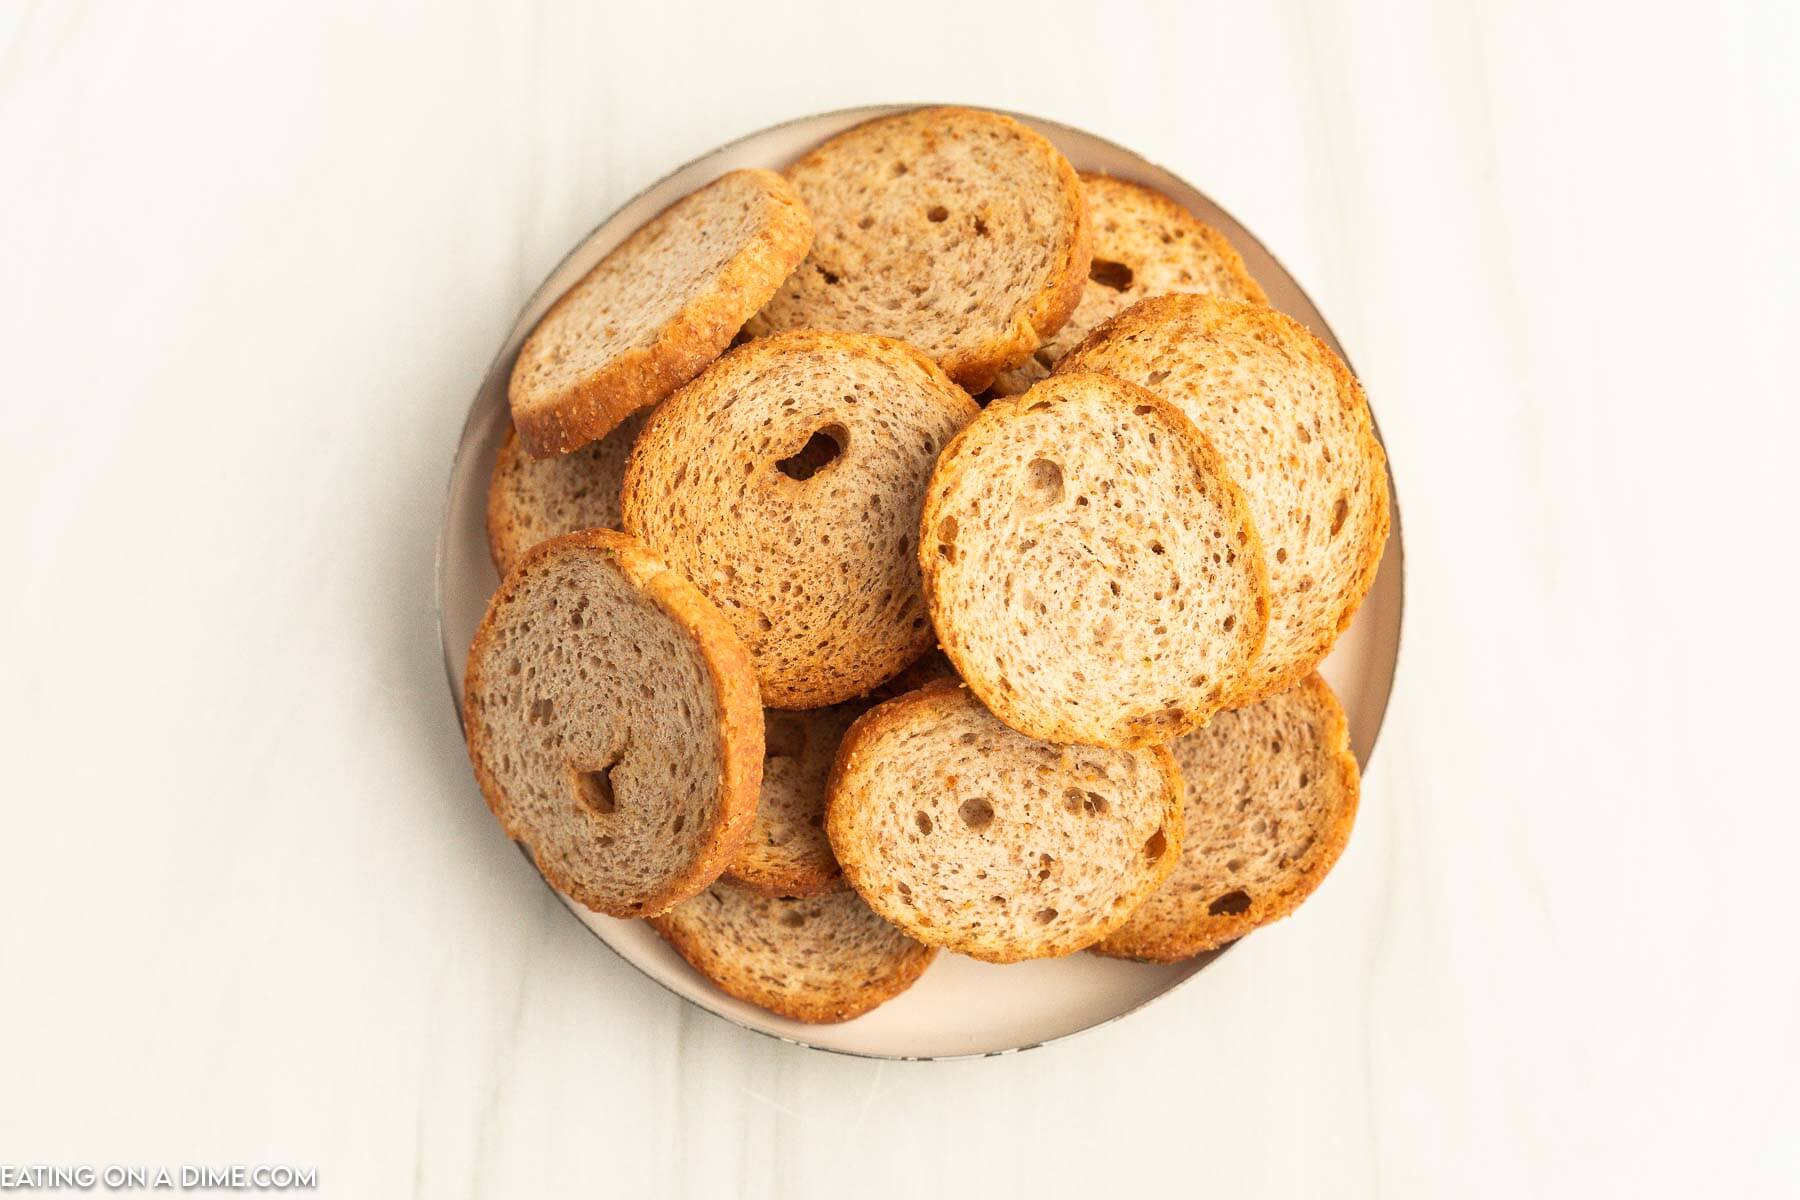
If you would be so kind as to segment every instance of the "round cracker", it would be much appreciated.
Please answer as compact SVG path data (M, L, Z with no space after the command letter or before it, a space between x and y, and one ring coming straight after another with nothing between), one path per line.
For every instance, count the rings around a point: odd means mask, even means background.
M999 718L1025 734L1051 741L1127 748L1165 742L1203 723L1239 686L1262 641L1268 590L1260 543L1242 496L1210 447L1180 411L1141 388L1097 374L1058 374L1017 397L995 400L941 454L924 503L919 550L928 603L943 649L967 684Z
M507 394L521 443L535 458L567 453L610 432L632 412L655 403L693 377L726 348L745 322L765 303L806 254L812 238L811 220L793 188L774 171L736 170L676 202L636 230L556 302L526 339L514 364Z
M705 597L632 537L596 529L555 538L529 551L493 597L471 647L464 687L464 724L471 761L485 798L508 835L524 845L550 884L592 910L623 918L658 914L709 885L738 852L754 818L761 771L762 712L749 659L724 619Z
M728 994L794 1020L816 1023L845 1021L864 1014L909 988L937 953L878 917L854 892L845 890L809 898L767 897L723 879L701 894L649 922L692 966Z
M717 602L755 660L765 704L788 709L820 707L859 696L899 672L932 645L914 550L921 497L939 449L979 410L928 358L903 343L870 335L797 331L741 345L659 407L640 437L626 470L622 522Z
M901 338L919 347L971 393L984 389L999 371L1023 361L1068 319L1080 298L1089 263L1091 233L1078 179L1066 159L1042 136L1007 116L966 108L936 107L873 119L831 138L785 171L814 216L816 237L808 258L748 326L757 335L804 327L866 331Z

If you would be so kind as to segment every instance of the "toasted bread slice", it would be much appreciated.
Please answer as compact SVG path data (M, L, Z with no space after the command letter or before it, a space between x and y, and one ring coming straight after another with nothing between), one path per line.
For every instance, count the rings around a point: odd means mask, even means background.
M1203 723L1233 692L1256 655L1266 622L1267 585L1260 544L1241 495L1212 450L1179 411L1142 388L1097 374L1054 375L1020 396L996 400L941 454L925 499L919 555L930 610L944 650L970 688L1002 721L1033 738L1130 748L1165 742Z
M938 452L979 410L927 357L903 343L870 335L796 331L748 343L732 352L658 408L642 433L628 465L622 498L624 526L653 546L719 604L754 658L766 705L786 709L821 707L861 695L919 657L932 643L914 551L921 497Z
M794 1020L817 1023L846 1021L868 1012L909 988L937 953L875 915L855 893L847 890L810 898L775 898L723 879L702 894L651 920L651 926L698 971L728 994Z
M1185 833L1179 866L1121 927L1092 949L1100 953L1163 962L1176 961L1223 945L1290 913L1316 889L1346 846L1359 802L1359 773L1348 745L1345 716L1327 684L1315 672L1291 690L1251 706L1217 715L1207 726L1170 745L1185 781Z
M1180 778L1169 752L1161 746L1131 751L1048 744L1023 736L1002 724L959 685L942 681L878 706L859 719L841 744L829 787L827 832L847 878L871 908L921 941L995 963L1067 955L1108 935L1165 878L1180 856Z
M1186 291L1266 304L1268 298L1250 274L1240 254L1225 237L1164 194L1148 187L1102 174L1082 172L1080 177L1093 229L1093 256L1080 302L1068 322L1023 362L997 376L991 389L1000 395L1017 394L1048 375L1057 362L1100 324L1145 298Z
M759 806L751 833L727 873L748 889L770 896L805 897L842 889L845 885L823 829L828 775L843 735L869 705L865 700L805 711L764 710L764 759Z
M464 682L464 724L471 760L483 794L508 835L524 844L551 885L591 909L617 917L648 916L665 910L709 885L737 854L754 820L762 757L762 716L750 660L723 617L703 596L632 537L597 529L554 538L529 551L502 583L474 637Z
M556 302L528 337L516 359L509 384L509 402L520 441L535 458L567 453L610 432L631 412L661 400L711 362L805 256L812 237L810 218L791 186L777 174L761 169L733 171L675 203L634 232Z
M532 459L519 444L515 432L510 430L498 453L490 483L486 521L490 551L499 573L504 576L525 552L538 543L569 532L595 528L620 529L620 493L625 464L648 412L641 410L629 416L608 435L569 454L545 459Z
M855 330L899 337L919 347L971 392L984 389L998 372L1025 359L1070 318L1088 271L1090 232L1079 183L1067 161L1046 139L1008 117L964 108L926 108L869 121L831 139L788 168L786 173L813 214L817 234L810 255L748 326L756 336L799 327Z
M1103 326L1061 362L1057 372L1100 371L1146 387L1178 406L1206 435L1245 494L1266 551L1271 596L1268 637L1242 691L1229 701L1233 707L1286 691L1312 671L1348 624L1373 583L1389 528L1386 466L1362 389L1339 357L1295 320L1266 307L1202 296L1172 295L1146 300Z

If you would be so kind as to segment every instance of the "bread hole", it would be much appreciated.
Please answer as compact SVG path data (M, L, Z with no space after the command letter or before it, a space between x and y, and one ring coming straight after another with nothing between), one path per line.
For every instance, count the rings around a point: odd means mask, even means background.
M1118 262L1096 258L1092 260L1088 278L1104 287L1121 292L1127 290L1133 282L1133 272L1127 265Z
M1333 537L1341 531L1346 519L1348 506L1345 498L1339 497L1334 505L1330 533Z
M1251 899L1245 891L1239 889L1227 893L1213 900L1208 907L1208 915L1237 915L1245 912L1251 907Z
M933 825L929 816L922 811L915 811L914 818L916 826L921 834L929 835L932 831Z
M1236 624L1236 619L1235 615L1227 615L1222 622L1222 628L1228 632L1234 629Z
M979 216L974 216L973 221L974 231L977 236L987 236L989 231L986 222Z
M1122 595L1122 589L1120 584L1116 581L1109 581L1109 589L1112 595L1116 597Z
M817 267L819 273L827 285L837 285L840 281L840 276L822 267Z
M958 520L953 516L942 518L938 525L937 534L939 542L938 553L946 561L954 564L956 560L956 551L955 542L959 531Z
M1155 414L1155 408L1150 405L1136 405L1133 410L1134 414L1138 416L1149 416Z
M868 230L874 225L874 217L866 215L858 220L858 228L862 230Z
M617 810L617 797L612 775L619 761L615 759L594 770L572 772L571 782L577 803L590 812L599 815L611 815Z
M681 833L685 826L685 814L678 814L672 823L671 828L671 832L675 834Z
M913 893L909 885L903 881L896 883L897 890L903 897L911 897Z
M991 825L995 815L993 807L986 798L977 797L964 801L959 807L959 815L966 826L971 830L979 832Z
M765 760L777 758L798 759L804 751L806 743L806 730L801 720L789 715L769 712L765 724Z
M896 176L903 176L907 174L909 170L908 165L904 162L896 162L893 167L893 174Z
M947 208L941 205L934 205L927 210L927 219L933 223L940 223L946 220L949 214Z
M779 921L783 926L796 929L802 927L806 921L806 915L799 910L790 908L782 913Z
M1038 925L1046 925L1055 920L1058 914L1057 909L1048 907L1038 910L1034 915L1034 919Z
M1026 496L1029 502L1038 508L1048 507L1061 501L1064 493L1064 477L1062 467L1055 461L1040 457L1032 460L1027 466L1025 485Z
M1285 546L1276 549L1275 558L1278 563L1286 563L1288 556Z
M1152 541L1149 547L1152 553L1160 556L1166 554L1166 549L1163 543L1159 541Z
M1170 373L1168 370L1158 370L1150 373L1145 380L1145 386L1149 387L1153 387L1167 379Z
M1159 829L1145 843L1144 852L1147 859L1152 862L1160 861L1167 849L1167 837L1163 830Z
M841 425L833 424L814 432L796 454L778 461L776 465L778 470L789 478L803 482L809 480L840 457L848 438L847 430Z

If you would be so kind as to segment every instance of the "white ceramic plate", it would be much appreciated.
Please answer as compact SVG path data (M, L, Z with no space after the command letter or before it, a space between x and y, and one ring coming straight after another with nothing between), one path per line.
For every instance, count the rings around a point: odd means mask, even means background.
M855 1055L923 1059L992 1055L1030 1048L1124 1017L1197 975L1216 954L1175 966L1151 966L1078 954L1062 960L998 966L942 953L913 988L866 1016L838 1025L808 1025L784 1019L719 992L695 972L644 923L597 916L564 897L564 904L607 946L656 982L694 1004L743 1027L805 1046ZM439 622L454 708L458 712L467 648L497 581L484 534L485 493L494 456L508 426L506 383L518 346L554 300L636 227L675 200L732 168L784 166L819 142L865 119L896 110L898 106L846 110L792 121L745 137L679 168L624 205L570 252L535 293L497 354L468 415L452 470L437 559ZM1397 663L1403 596L1401 528L1396 497L1392 531L1376 584L1358 616L1322 669L1347 711L1353 749L1366 769L1384 715ZM1327 323L1295 281L1249 232L1189 183L1119 146L1082 131L1021 114L1013 114L1054 142L1078 169L1102 171L1158 188L1222 232L1236 245L1275 306L1294 316L1342 353Z

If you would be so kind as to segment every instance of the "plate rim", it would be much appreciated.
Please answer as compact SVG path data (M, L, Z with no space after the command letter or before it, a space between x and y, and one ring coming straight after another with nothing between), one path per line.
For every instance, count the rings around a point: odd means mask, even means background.
M453 652L444 630L447 550L455 503L457 473L490 383L505 366L512 337L572 259L622 213L684 171L762 137L803 124L852 117L859 122L924 107L976 107L1004 115L1033 127L1049 127L1092 140L1178 179L1224 214L1242 235L1275 264L1318 315L1345 366L1360 380L1347 349L1297 276L1238 217L1177 172L1105 136L1062 121L1009 109L931 101L850 106L792 117L740 135L676 164L617 204L557 260L520 306L480 381L460 427L446 476L433 560L433 599L436 632L457 729L467 745ZM892 1054L825 1045L757 1026L681 993L622 952L575 912L575 902L551 886L522 844L512 844L576 923L611 954L672 997L735 1027L793 1047L856 1059L899 1062L954 1062L1005 1057L1083 1036L1130 1017L1186 987L1207 967L1236 947L1242 939L1195 957L1202 961L1186 975L1139 1002L1085 1026L1040 1040L994 1050L928 1055ZM1393 552L1397 586L1393 663L1361 771L1366 778L1375 760L1405 661L1406 572L1399 485L1374 406L1368 405L1371 427L1385 455L1391 525L1382 555Z

